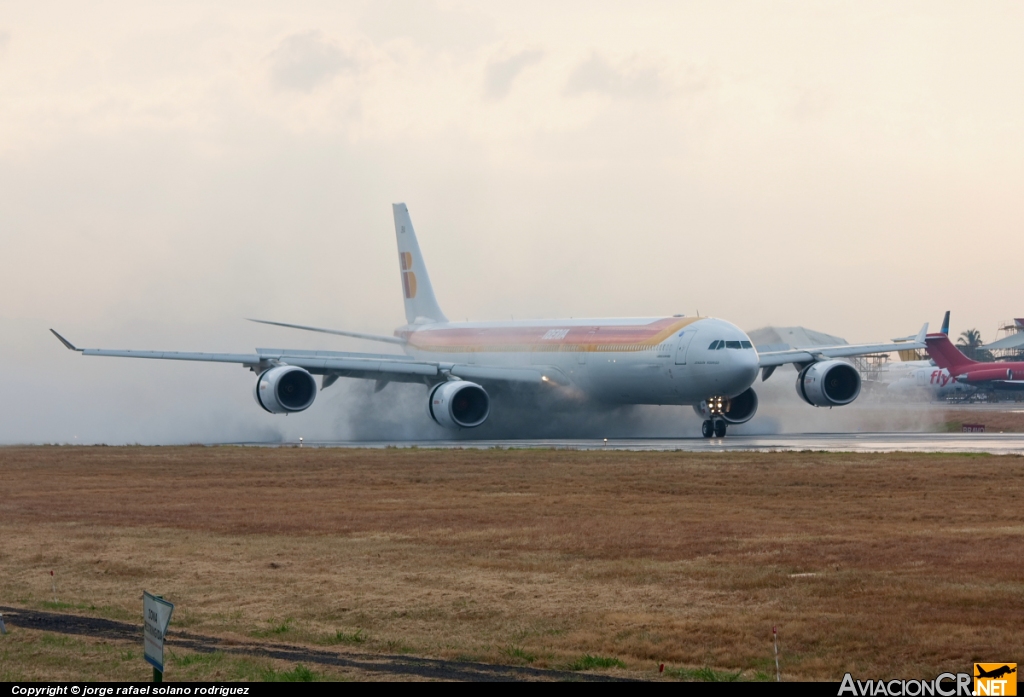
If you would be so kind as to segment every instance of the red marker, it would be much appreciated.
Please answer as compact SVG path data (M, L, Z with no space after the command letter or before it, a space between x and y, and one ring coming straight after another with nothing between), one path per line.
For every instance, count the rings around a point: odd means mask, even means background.
M664 671L664 663L661 663L659 669L659 673L663 673Z

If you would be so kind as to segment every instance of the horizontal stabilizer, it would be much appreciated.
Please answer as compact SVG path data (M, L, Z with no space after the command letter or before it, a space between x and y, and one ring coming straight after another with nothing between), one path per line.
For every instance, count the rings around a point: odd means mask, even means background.
M301 325L271 321L247 318L248 320L253 322L282 327L316 332L350 337L379 342L403 345L407 343L404 339L393 337L363 333L344 330L338 330Z

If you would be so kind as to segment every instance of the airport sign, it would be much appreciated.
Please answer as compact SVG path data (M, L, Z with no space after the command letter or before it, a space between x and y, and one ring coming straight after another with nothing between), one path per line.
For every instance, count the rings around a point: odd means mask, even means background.
M174 605L160 597L144 591L144 652L145 660L161 673L164 673L164 640L173 610Z

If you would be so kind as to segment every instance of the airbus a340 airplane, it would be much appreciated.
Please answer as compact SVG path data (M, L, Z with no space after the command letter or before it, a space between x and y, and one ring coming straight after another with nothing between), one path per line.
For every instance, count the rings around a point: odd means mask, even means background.
M390 337L273 322L267 324L385 342L401 346L406 356L328 351L260 349L250 354L191 353L77 348L54 331L65 347L86 355L237 363L258 374L253 394L260 407L274 414L300 412L312 406L318 391L313 375L322 375L321 391L342 377L376 380L378 391L392 381L425 384L428 413L437 424L452 429L470 429L485 423L491 410L491 395L516 390L585 398L615 405L691 405L704 419L702 435L724 437L728 424L746 423L754 416L759 402L752 386L760 369L764 380L779 366L792 363L800 370L795 387L801 399L816 407L844 406L856 400L861 388L861 377L853 366L836 358L923 347L927 323L913 342L822 347L757 354L745 332L723 319L684 316L620 319L586 319L449 323L436 300L405 203L393 205L407 323Z

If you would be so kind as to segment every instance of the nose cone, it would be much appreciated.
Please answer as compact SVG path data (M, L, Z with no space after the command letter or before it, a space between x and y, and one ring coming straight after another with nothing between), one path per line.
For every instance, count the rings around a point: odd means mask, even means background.
M723 361L725 370L720 386L721 392L729 396L735 396L745 391L754 383L759 367L758 359L755 350L734 351L727 361Z
M728 367L727 374L721 386L723 393L730 396L738 395L750 387L755 381L759 368L759 361L757 353L747 334L731 323L723 322L724 337L732 343L738 341L743 348L715 352L723 357L723 364Z

